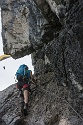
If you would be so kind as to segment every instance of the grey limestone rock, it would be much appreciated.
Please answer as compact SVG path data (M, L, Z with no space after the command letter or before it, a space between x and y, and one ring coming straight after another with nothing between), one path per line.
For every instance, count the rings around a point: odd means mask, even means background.
M2 0L0 4L1 6L2 27L2 31L3 47L4 53L9 54L15 59L23 57L23 56L31 54L32 56L32 63L34 66L34 75L38 78L38 82L37 80L38 85L36 89L33 85L32 88L32 95L30 95L29 110L29 114L26 118L22 119L20 110L18 92L15 87L15 85L10 86L9 88L1 92L0 93L0 120L2 125L42 125L83 125L83 98L82 100L83 92L83 1L81 0L19 0Z

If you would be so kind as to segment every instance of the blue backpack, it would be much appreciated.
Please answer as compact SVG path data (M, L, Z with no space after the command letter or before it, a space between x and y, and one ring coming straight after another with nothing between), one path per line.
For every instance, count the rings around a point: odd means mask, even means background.
M28 73L28 66L24 64L22 66L21 64L17 71L15 75L16 75L16 78L20 73L21 76L25 76L26 74L26 68Z

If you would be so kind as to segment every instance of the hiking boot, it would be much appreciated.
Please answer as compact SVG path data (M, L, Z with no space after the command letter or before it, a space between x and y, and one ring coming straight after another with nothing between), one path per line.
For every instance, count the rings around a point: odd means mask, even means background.
M27 111L28 107L28 104L26 102L24 105L24 114L25 116L29 113Z
M28 104L26 102L24 105L24 109L28 109Z

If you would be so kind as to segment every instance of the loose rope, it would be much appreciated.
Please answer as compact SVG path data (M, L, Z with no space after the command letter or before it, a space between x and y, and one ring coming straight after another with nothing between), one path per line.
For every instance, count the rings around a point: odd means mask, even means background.
M72 110L76 113L79 118L83 121L83 119L79 113L75 110L65 98L57 97L57 98L61 99L67 103ZM40 87L40 91L38 88L38 92L39 91L46 93L48 95L49 95L49 91L44 90L46 89L41 89ZM52 94L50 93L51 96L55 96L55 94Z

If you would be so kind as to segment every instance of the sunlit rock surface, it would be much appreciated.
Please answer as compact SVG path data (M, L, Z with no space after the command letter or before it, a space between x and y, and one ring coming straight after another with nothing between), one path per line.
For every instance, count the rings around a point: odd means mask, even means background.
M38 80L38 87L36 88L32 85L32 95L30 95L29 112L28 116L24 119L21 118L20 107L20 101L18 96L18 92L14 85L8 88L2 92L0 92L0 118L1 124L12 125L70 125L83 125L83 42L82 44L83 38L83 1L81 0L23 0L18 1L16 0L2 0L1 3L2 27L3 49L6 54L11 54L12 57L16 59L25 55L32 54L32 61L34 68L34 73Z

